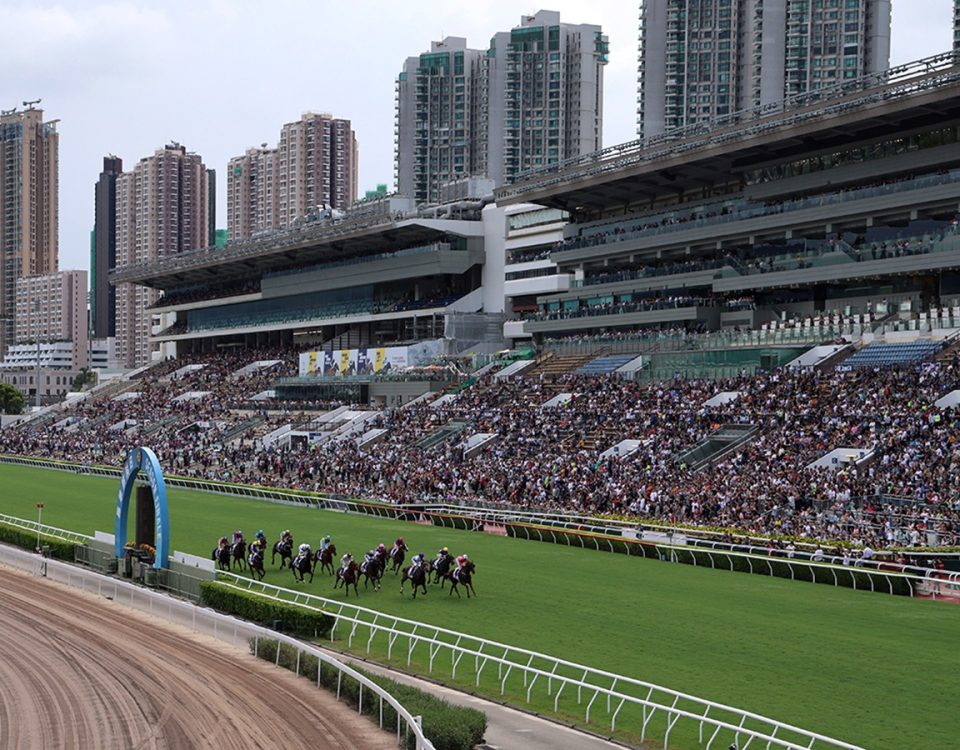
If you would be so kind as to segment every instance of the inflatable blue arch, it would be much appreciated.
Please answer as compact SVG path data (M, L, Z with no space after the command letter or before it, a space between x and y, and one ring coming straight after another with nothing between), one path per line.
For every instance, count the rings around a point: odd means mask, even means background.
M156 554L153 568L164 568L168 567L169 549L169 522L166 490L162 472L157 456L150 448L140 447L130 451L125 460L118 493L115 524L115 551L117 557L123 557L127 539L127 521L131 494L140 470L146 473L152 492L154 505Z

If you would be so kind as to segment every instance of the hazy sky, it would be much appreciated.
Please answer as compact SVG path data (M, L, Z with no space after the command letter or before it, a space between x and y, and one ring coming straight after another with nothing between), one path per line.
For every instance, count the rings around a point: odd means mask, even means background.
M519 24L520 16L544 8L559 10L563 22L600 24L610 40L610 61L605 70L604 144L608 145L633 139L635 132L638 4L636 0L558 0L542 6L499 0L456 1L410 0L406 2L303 0L169 0L165 2L76 0L15 2L0 0L0 109L41 97L47 119L60 118L60 268L89 268L89 235L94 219L93 187L107 153L122 157L126 168L173 140L200 154L218 174L218 227L226 227L226 164L229 158L263 142L275 146L281 126L308 111L328 112L352 120L360 146L360 191L393 181L394 80L405 58L429 49L430 42L448 35L466 37L471 47L486 48L493 33ZM952 0L894 0L892 65L950 49L952 36Z

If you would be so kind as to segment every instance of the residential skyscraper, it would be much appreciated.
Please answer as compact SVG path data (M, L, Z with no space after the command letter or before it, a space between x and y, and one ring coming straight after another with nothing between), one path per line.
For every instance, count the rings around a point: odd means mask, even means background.
M207 234L206 247L212 247L216 246L217 239L216 216L217 194L216 181L216 170L207 168L206 172L208 193L207 191Z
M487 69L485 52L468 48L465 37L447 37L441 41L432 42L430 51L407 59L397 81L396 132L396 181L399 194L413 198L418 203L438 203L440 186L448 182L486 171L487 119L485 107Z
M230 240L246 238L259 231L277 228L279 224L278 215L277 192L274 178L277 150L268 148L263 143L260 148L249 148L244 155L231 158L227 167L227 218L228 236Z
M522 17L520 26L494 35L487 57L489 66L489 154L486 175L499 185L520 172L550 164L581 154L599 150L602 144L603 69L608 60L609 44L598 25L561 23L559 12L541 10L534 15Z
M960 51L960 0L954 0L953 23L953 48L955 52Z
M324 206L345 210L356 200L358 188L358 146L350 120L335 118L329 114L306 113L299 120L282 126L278 148L268 149L265 144L230 160L228 166L228 230L230 239L242 239L260 230L282 228Z
M116 183L123 170L122 159L112 155L103 158L103 168L95 187L94 257L91 266L91 325L94 338L102 339L116 336L116 290L109 282L109 270L116 267Z
M795 95L889 68L891 0L640 0L640 49L638 93L638 133L647 137L672 129L755 107L773 104Z
M172 256L208 245L210 203L208 173L200 157L175 142L138 161L133 170L120 175L116 184L116 268ZM131 284L119 284L116 288L116 357L125 367L139 367L150 361L151 314L148 308L157 302L158 294L155 290Z
M0 355L14 340L14 303L17 279L23 276L45 274L56 271L58 263L58 144L57 121L43 122L43 111L28 103L24 111L9 110L0 112Z
M396 180L398 191L420 203L438 203L441 185L472 176L486 176L501 184L519 172L599 149L602 142L603 69L607 61L608 43L599 26L563 24L557 11L542 11L522 18L519 27L493 35L487 51L468 48L465 38L448 37L431 45L430 51L407 59L396 83Z
M66 350L71 352L70 366L77 369L88 366L87 276L87 272L82 270L54 272L36 276L23 276L17 280L15 304L15 344L36 346L39 340L45 344L70 343Z

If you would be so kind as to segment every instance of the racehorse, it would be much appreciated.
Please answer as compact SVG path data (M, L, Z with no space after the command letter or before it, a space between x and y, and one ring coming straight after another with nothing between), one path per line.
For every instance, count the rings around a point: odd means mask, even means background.
M460 598L460 592L457 589L459 583L467 592L468 599L472 592L474 597L477 596L472 583L472 577L475 572L476 567L473 561L468 561L463 567L452 571L446 576L451 582L451 588L450 592L451 596L455 591Z
M395 547L389 551L389 556L392 562L392 566L391 570L396 574L400 571L405 559L405 552L403 548Z
M375 591L379 590L383 572L382 562L378 557L374 556L372 560L365 560L360 565L359 571L364 577L365 590L370 581L373 581Z
M262 581L265 575L264 564L264 549L258 545L251 545L248 558L248 561L251 577L255 577Z
M334 588L337 588L342 583L345 590L346 596L349 596L349 587L353 585L356 596L360 596L357 587L358 576L358 565L355 560L350 562L346 569L340 568L336 573L337 581Z
M326 549L318 549L315 555L316 562L320 564L320 571L329 570L329 575L335 575L335 570L334 561L336 557L336 545L331 543Z
M246 551L247 547L245 541L241 539L233 544L230 548L232 557L231 570L234 563L242 570L246 570Z
M446 555L434 561L432 568L436 575L433 584L440 583L442 589L454 559L451 555Z
M281 568L285 567L287 559L290 559L292 564L293 553L292 555L293 542L292 538L285 541L277 541L273 546L271 564L275 564L275 558L278 553L281 557Z
M401 581L400 593L403 594L404 584L407 580L411 581L413 589L413 598L415 599L417 594L418 588L422 588L424 594L427 595L427 582L432 569L432 565L430 561L424 561L423 565L417 566L411 565L404 569Z
M299 555L291 561L291 569L296 580L303 582L305 574L309 573L311 583L313 579L313 556L309 554L306 555Z
M217 564L218 569L224 571L229 571L231 568L231 550L229 546L221 546L223 547L218 547L213 550L212 558Z

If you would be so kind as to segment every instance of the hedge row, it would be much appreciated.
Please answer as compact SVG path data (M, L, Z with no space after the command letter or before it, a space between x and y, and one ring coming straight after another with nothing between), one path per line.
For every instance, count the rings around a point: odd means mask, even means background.
M424 691L392 680L357 669L363 675L383 688L414 716L420 715L424 733L438 750L469 750L482 741L487 724L487 716L479 710L455 706ZM279 643L280 653L277 653L278 641L266 639L250 642L251 651L261 658L291 670L297 670L297 650L292 646ZM332 667L325 667L316 656L302 654L299 663L299 674L312 681L332 690L337 690L339 671ZM360 683L345 674L340 682L340 697L354 708L358 705L360 694ZM364 697L362 710L379 722L380 701L368 692ZM383 705L383 727L389 731L397 727L397 714L386 701ZM410 732L407 737L407 749L415 748L415 736Z
M289 603L272 600L251 592L237 590L216 581L203 581L200 585L201 603L222 612L269 627L279 621L284 631L302 636L320 638L328 638L334 623L332 616Z
M6 543L30 550L36 550L37 542L37 536L35 532L4 524L0 524L0 542ZM73 561L75 543L42 535L40 539L41 545L49 547L51 556L62 560Z
M786 559L774 557L749 558L733 555L728 556L719 551L711 551L713 562L706 550L685 548L673 550L672 561L684 564L755 573L816 583L824 583L863 590L871 590L871 578L873 590L907 596L911 595L911 585L905 578L894 576L871 576L865 569L854 567L805 566L800 559L791 565ZM540 529L539 535L536 528L508 525L507 532L509 536L520 538L628 554L636 556L657 557L657 549L654 545L633 543L621 539L602 537L585 537L574 532L557 529ZM660 550L661 559L671 559L670 550Z

